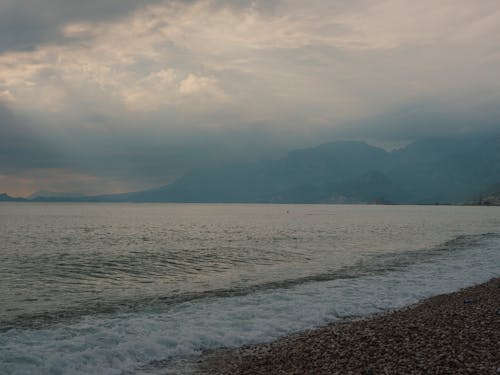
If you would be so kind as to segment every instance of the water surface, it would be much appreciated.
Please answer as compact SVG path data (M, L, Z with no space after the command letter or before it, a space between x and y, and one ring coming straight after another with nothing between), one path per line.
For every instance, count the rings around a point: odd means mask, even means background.
M450 291L500 275L500 207L408 206L141 204L59 204L1 203L0 208L0 361L8 373L118 373L141 370L154 362L196 354L205 349L263 341L345 316L366 314L404 305L433 294Z

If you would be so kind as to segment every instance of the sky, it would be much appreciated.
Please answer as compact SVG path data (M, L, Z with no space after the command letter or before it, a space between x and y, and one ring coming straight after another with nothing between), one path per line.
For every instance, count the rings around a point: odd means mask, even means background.
M391 148L425 137L482 135L500 132L500 3L496 0L376 0L233 0L1 0L0 5L0 192L24 197L39 189L90 194L125 192L160 186L171 182L192 168L220 163L280 156L291 148L306 147L340 139L356 139Z

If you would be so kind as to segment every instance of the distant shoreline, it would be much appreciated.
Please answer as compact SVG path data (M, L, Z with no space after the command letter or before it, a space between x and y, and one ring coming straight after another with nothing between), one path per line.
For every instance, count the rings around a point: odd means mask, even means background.
M66 203L87 204L206 204L221 205L225 204L230 205L241 205L245 204L252 205L333 205L347 205L354 206L358 205L381 206L446 206L469 207L496 207L500 206L500 203L495 202L484 204L486 203L402 203L383 203L361 202L351 203L341 202L337 203L329 202L310 202L306 203L288 202L192 202L188 201L184 202L176 201L114 201L92 200L33 200L22 198L14 198L11 200L0 200L0 203L29 203L42 204L51 203L62 204Z
M500 369L500 352L497 347L500 340L500 278L495 278L487 282L449 294L439 295L402 309L358 320L335 322L320 328L286 336L271 343L251 346L230 350L221 350L205 355L198 364L196 372L210 374L347 374L443 373L463 374L468 373L497 374Z

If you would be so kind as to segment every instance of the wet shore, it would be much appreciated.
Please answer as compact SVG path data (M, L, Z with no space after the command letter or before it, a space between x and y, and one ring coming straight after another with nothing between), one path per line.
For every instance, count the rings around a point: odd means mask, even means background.
M461 290L457 292L433 297L403 309L361 319L335 322L321 328L287 336L271 343L251 346L229 350L219 350L204 356L197 365L196 373L219 374L408 374L500 374L500 277L486 283Z

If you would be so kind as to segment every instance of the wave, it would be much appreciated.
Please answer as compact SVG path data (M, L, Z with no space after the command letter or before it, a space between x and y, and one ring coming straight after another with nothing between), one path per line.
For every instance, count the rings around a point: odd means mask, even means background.
M478 235L460 235L437 246L431 248L374 254L366 257L352 265L340 267L329 271L305 276L230 288L215 289L198 292L186 292L173 295L131 299L107 302L99 301L80 307L72 307L61 310L41 312L33 314L22 314L13 319L0 321L0 332L16 328L41 329L52 325L61 323L70 324L85 316L100 314L135 313L139 312L152 313L164 311L174 305L206 299L240 297L276 289L287 289L310 283L352 279L369 276L380 276L391 272L400 271L412 265L428 263L461 251L475 251L487 246L500 245L500 233L492 233L476 234Z
M397 254L388 254L377 256L353 269L343 269L341 273L318 275L309 278L293 279L277 284L265 284L246 289L208 292L201 295L186 297L174 303L170 299L148 303L156 308L141 309L134 307L131 311L84 315L74 321L62 321L36 329L16 327L0 333L0 361L6 374L28 373L49 374L55 373L76 374L102 373L117 374L133 372L150 364L167 364L169 359L187 358L207 350L223 347L234 347L271 340L286 334L315 327L336 319L370 314L411 304L432 295L450 292L500 275L500 234L487 234L479 236L460 236L435 248L407 253L402 257Z

